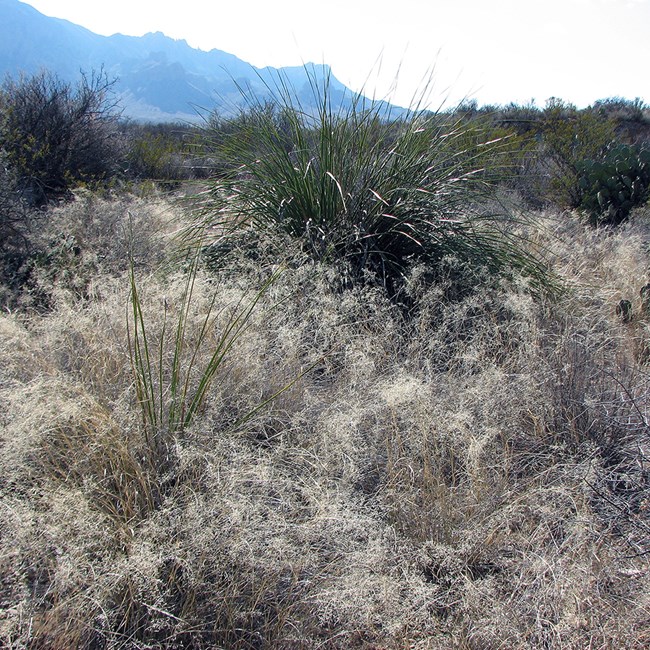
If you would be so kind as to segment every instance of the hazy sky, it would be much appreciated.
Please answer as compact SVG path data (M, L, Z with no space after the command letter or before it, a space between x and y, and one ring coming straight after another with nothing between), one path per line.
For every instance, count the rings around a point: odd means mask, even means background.
M535 101L541 107L551 95L584 106L598 99L615 96L650 99L650 0L390 0L275 0L176 0L27 0L44 14L67 19L106 36L118 32L135 36L156 30L205 50L217 47L257 66L299 65L309 61L331 64L335 77L354 89L386 98L397 77L397 88L389 98L404 106L419 92L433 67L433 100L446 95L452 103L469 96L482 104Z

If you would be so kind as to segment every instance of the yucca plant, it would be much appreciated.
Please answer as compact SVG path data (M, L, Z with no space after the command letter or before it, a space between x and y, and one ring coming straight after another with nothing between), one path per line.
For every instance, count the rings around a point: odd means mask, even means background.
M280 229L299 241L306 252L316 260L339 263L350 284L372 276L394 290L414 261L435 263L452 255L497 273L513 267L523 270L541 285L547 280L542 264L522 246L513 233L514 216L486 211L486 199L493 196L491 181L498 167L501 141L473 144L471 151L459 144L464 142L462 125L447 114L418 110L404 111L398 116L391 115L383 102L373 102L357 94L341 107L334 103L327 78L321 86L313 80L312 88L318 109L314 111L302 107L289 87L279 82L275 104L257 103L238 119L239 128L230 130L228 137L220 137L220 152L233 171L226 178L216 181L203 211L199 232L205 232L206 226L246 224L258 229ZM490 173L479 162L492 161Z

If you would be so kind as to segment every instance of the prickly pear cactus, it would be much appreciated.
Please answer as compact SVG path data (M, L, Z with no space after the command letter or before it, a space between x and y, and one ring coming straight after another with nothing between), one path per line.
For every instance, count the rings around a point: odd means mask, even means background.
M580 207L586 211L592 225L618 225L627 219L632 208L642 204L648 199L650 184L650 149L641 149L628 145L617 144L609 148L602 160L584 160L578 163L578 186L580 194Z

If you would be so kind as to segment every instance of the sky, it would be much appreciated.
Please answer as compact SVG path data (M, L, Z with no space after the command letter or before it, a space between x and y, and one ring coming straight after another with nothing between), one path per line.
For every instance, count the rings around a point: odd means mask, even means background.
M481 104L534 103L542 108L551 96L583 107L606 97L640 98L650 103L650 0L390 0L196 0L169 1L156 0L24 0L45 15L66 19L105 36L117 33L138 36L158 30L173 38L186 40L193 48L224 50L258 67L298 65L308 62L329 64L335 77L354 90L404 106L418 101L430 105L452 105L469 98Z

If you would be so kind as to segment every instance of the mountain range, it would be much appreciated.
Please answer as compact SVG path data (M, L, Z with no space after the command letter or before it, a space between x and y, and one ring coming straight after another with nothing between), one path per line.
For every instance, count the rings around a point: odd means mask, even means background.
M190 47L186 41L172 39L159 32L136 37L117 34L105 37L66 20L45 16L29 5L17 0L0 0L0 75L16 77L23 73L28 75L47 69L66 82L76 82L82 73L89 75L101 70L111 79L115 79L113 90L117 93L124 117L145 121L197 121L200 115L215 110L226 117L253 96L258 102L271 98L278 88L288 88L296 101L306 110L316 107L314 88L322 88L326 80L330 98L334 103L345 104L353 100L354 94L334 77L329 66L310 63L298 67L257 68L229 53L215 49L207 52Z

